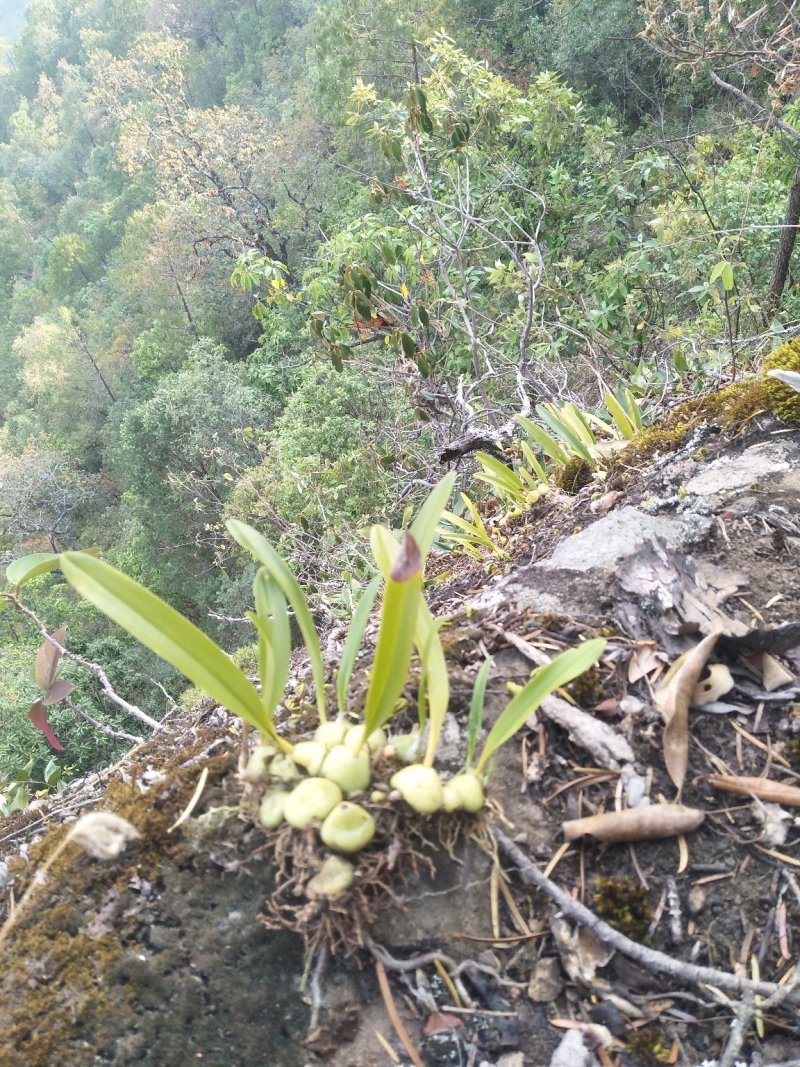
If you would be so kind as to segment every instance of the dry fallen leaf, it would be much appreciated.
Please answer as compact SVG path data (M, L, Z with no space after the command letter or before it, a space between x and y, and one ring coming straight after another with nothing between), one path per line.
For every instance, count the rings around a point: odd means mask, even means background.
M628 681L632 684L644 677L663 668L663 661L653 644L643 644L634 651L628 663Z
M761 664L763 689L767 692L772 692L790 684L795 681L795 676L776 659L766 652L761 655Z
M664 759L667 770L679 793L682 788L688 764L688 710L697 684L704 667L719 637L719 631L715 631L702 640L697 646L674 663L655 695L654 702L665 720L663 740Z
M800 807L800 790L797 786L787 785L764 778L756 777L725 775L705 775L702 780L720 790L741 795L754 796L763 801L788 806L795 806Z
M592 513L601 516L607 514L624 496L624 492L617 490L611 490L590 504L590 509Z
M562 828L566 841L572 841L586 834L602 842L619 842L645 840L683 835L695 829L703 822L705 812L678 804L660 804L640 807L617 812L611 812L563 822Z
M607 946L585 927L581 926L573 928L562 916L556 916L551 923L551 930L562 966L571 979L590 985L595 977L596 971L609 963L614 954L614 949Z
M425 1036L429 1036L443 1032L447 1032L456 1029L463 1029L464 1024L461 1019L451 1013L441 1012L434 1012L428 1019L422 1031Z

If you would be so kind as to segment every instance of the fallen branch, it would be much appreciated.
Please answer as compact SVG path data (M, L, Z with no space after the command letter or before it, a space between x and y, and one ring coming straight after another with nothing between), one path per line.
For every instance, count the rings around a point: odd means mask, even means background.
M566 917L583 925L602 941L622 954L652 970L668 974L694 984L707 984L742 995L753 994L769 997L784 993L785 988L771 982L757 981L738 976L729 972L684 962L635 942L607 924L589 909L573 898L543 874L535 864L501 830L493 829L492 834L502 854L514 863L524 882L540 889L553 899ZM790 1003L800 1003L800 990L793 988L785 998Z
M118 731L94 718L67 698L63 703L79 717L90 723L94 728L112 738L126 740L136 744L141 743L144 738L122 731Z

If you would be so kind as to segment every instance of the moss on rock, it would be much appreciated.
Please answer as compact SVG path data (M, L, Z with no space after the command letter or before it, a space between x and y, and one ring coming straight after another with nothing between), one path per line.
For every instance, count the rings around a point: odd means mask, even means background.
M796 337L771 351L763 365L764 377L763 384L769 407L773 414L784 422L790 425L800 426L800 393L790 386L768 374L769 370L786 370L800 373L800 337Z
M676 451L692 431L703 423L714 423L727 433L740 433L752 418L770 409L764 380L751 377L735 383L717 392L687 399L673 409L665 418L641 431L629 444L616 455L610 473L620 473L645 466L657 455L664 455Z

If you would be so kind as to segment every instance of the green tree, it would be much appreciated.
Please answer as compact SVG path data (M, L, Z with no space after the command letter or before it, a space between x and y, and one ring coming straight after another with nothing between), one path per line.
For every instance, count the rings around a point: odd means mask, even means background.
M140 557L136 572L144 568L153 587L189 606L207 596L215 581L211 569L222 533L220 524L223 506L239 471L257 461L264 422L262 396L247 383L245 369L227 361L223 349L204 339L194 346L183 368L160 379L152 395L120 412L110 449L111 470L123 490L125 506L136 526L134 537ZM131 536L119 550L131 552Z

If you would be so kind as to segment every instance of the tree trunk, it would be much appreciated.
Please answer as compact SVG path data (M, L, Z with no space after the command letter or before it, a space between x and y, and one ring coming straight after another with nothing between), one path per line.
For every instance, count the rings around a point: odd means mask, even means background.
M767 301L767 311L772 314L779 305L788 275L791 258L795 243L800 215L800 165L798 165L794 175L787 202L777 250L775 256L769 286Z

